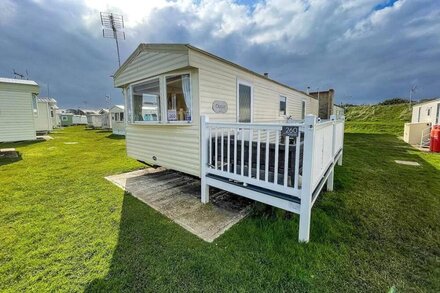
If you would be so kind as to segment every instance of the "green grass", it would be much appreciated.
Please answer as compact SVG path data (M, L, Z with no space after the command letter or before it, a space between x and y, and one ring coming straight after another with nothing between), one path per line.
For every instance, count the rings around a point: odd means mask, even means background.
M259 205L255 206L253 214L240 222L213 243L206 243L105 180L104 176L136 169L143 166L125 156L124 139L116 139L105 132L87 131L75 126L54 134L54 140L45 142L6 144L1 147L15 147L23 154L20 161L0 161L0 291L103 291L243 291L386 292L394 285L398 292L414 291L438 292L440 288L440 212L439 194L440 188L440 155L418 152L389 134L347 133L345 138L344 165L336 169L335 192L323 193L312 211L311 243L302 245L297 242L298 217ZM420 163L422 167L411 167L394 164L395 159L413 160ZM67 146L65 142L79 142Z
M347 107L345 115L346 115L346 132L363 133L388 133L402 136L403 134L404 123L411 121L411 109L408 104L398 104L394 105L383 105L357 106Z

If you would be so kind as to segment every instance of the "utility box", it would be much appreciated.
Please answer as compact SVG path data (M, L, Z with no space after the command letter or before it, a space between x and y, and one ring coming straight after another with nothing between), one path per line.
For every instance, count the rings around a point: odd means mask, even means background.
M417 123L405 123L404 130L404 141L412 145L420 145L422 141L422 137L424 130L426 133L426 135L429 135L429 130L431 126L431 124L426 122L421 122Z

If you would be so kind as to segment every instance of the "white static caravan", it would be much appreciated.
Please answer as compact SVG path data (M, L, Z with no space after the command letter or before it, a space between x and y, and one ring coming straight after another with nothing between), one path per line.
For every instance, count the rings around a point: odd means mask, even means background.
M18 79L0 78L0 142L7 142L28 140L32 140L36 139L36 131L34 119L38 112L37 107L37 96L39 92L39 86L35 81Z
M91 128L102 128L102 115L100 114L88 114L87 117L87 126Z
M111 116L108 109L101 109L99 112L99 113L101 116L102 124L102 128L105 129L111 129L112 127L111 120Z
M206 115L214 121L231 122L284 122L290 115L294 119L303 119L305 114L318 114L318 101L305 93L277 82L247 69L189 45L173 44L168 45L156 44L141 44L115 74L114 80L115 86L123 88L125 92L127 125L126 130L128 156L153 165L157 165L200 177L200 115ZM237 102L242 104L238 112ZM181 156L184 149L185 155Z
M404 130L404 141L410 144L414 145L418 145L422 147L428 147L430 142L430 132L433 125L440 125L440 99L433 100L414 105L412 111L412 116L411 123L405 123Z
M102 109L98 111L96 112L98 113L88 114L87 115L87 126L91 128L110 129L111 129L111 120L109 111L106 109Z
M116 105L112 107L109 111L111 115L111 120L112 130L113 134L118 135L125 135L125 127L124 110L124 106L122 105Z
M72 124L75 125L86 125L88 124L87 120L87 116L83 115L73 115L72 120Z
M200 177L202 186L201 199L203 203L209 202L209 185L296 213L301 214L299 239L304 242L309 240L310 214L311 208L326 181L328 190L332 190L335 163L342 160L344 122L334 119L318 124L318 101L312 96L204 51L190 45L180 44L141 44L114 75L115 86L123 89L125 98L126 134L127 155L140 161Z
M37 99L38 111L35 118L35 123L36 131L40 133L47 133L51 132L56 125L54 122L54 120L56 124L56 100L52 98L47 98L43 97Z

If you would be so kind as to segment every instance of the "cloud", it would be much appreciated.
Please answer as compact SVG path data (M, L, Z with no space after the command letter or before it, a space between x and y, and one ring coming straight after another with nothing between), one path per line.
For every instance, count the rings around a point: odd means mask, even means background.
M72 1L62 2L45 0L36 2L0 2L3 7L10 7L8 23L0 22L1 36L0 47L6 58L0 59L0 75L10 75L10 68L20 69L31 68L31 76L44 84L48 83L61 102L70 106L81 106L84 99L92 106L105 106L104 94L111 94L116 104L121 102L120 91L112 88L112 81L110 77L117 65L114 41L101 38L100 11L111 11L125 15L127 40L120 43L122 59L127 58L140 42L166 42L189 43L259 72L269 72L272 78L301 89L309 86L313 89L335 87L338 101L358 103L374 102L389 97L406 96L412 83L417 82L420 97L436 96L440 91L439 77L440 57L440 6L433 0L408 1L344 0L268 0L255 2L226 0L170 1L162 0L140 1Z

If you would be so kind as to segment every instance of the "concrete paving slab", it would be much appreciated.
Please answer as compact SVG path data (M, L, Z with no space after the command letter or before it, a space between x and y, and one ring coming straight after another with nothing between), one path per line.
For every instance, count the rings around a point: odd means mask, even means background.
M417 162L413 161L411 161L395 160L396 163L399 164L413 166L419 166L421 165Z
M197 236L208 242L213 241L231 227L237 223L249 213L252 201L229 193L211 188L210 197L212 203L204 205L200 201L200 180L191 176L162 168L148 168L146 169L115 175L104 177L108 180L126 191Z
M4 149L0 149L0 158L17 158L19 157L18 153L15 148L2 148Z

